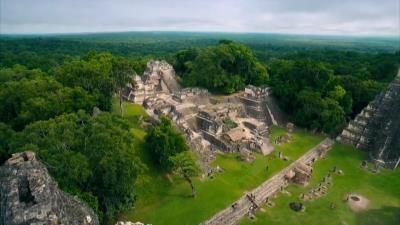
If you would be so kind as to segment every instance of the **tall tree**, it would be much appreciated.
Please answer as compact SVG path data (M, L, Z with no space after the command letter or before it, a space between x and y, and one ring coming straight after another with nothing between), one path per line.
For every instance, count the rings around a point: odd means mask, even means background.
M162 169L169 172L174 167L171 161L171 157L181 152L188 151L189 147L181 133L175 129L172 125L171 121L167 117L163 116L160 119L160 123L152 127L147 134L145 138L145 144L146 148L149 152L154 163Z
M135 73L132 68L128 61L121 58L114 58L112 62L111 76L112 76L114 87L117 92L118 92L119 96L119 103L120 107L121 115L123 115L122 93L123 89Z
M209 89L210 91L222 93L231 93L243 89L245 85L249 84L260 85L266 84L269 78L267 70L258 60L250 49L244 45L228 41L222 41L217 46L204 49L198 51L194 50L181 51L176 55L175 66L176 64L179 72L183 72L182 76L184 84L188 86L201 86Z
M53 77L47 76L37 70L28 70L25 68L15 67L11 69L4 69L0 70L0 74L9 74L5 77L4 82L0 82L0 121L9 124L14 130L22 130L28 124L35 121L48 119L66 113L76 112L80 109L91 111L93 107L97 105L97 98L86 91L81 87L66 87L57 81Z
M55 78L65 86L72 87L80 87L82 88L91 94L97 97L99 103L98 106L101 110L109 111L111 108L112 96L114 88L113 81L111 75L113 56L109 53L99 53L91 52L85 57L79 60L68 61L60 67L56 69Z
M170 159L173 165L173 171L179 174L187 181L191 188L192 192L192 197L196 197L196 190L193 182L192 177L198 175L199 171L199 168L192 154L188 151L184 151L173 156Z
M122 210L132 207L135 200L135 181L143 166L137 155L134 136L129 132L130 126L128 122L118 115L106 112L99 113L95 116L91 116L80 110L78 113L64 114L53 119L35 122L29 125L21 132L17 133L11 145L13 151L33 150L44 163L52 176L56 179L62 189L80 197L88 203L94 209L98 208L107 220Z

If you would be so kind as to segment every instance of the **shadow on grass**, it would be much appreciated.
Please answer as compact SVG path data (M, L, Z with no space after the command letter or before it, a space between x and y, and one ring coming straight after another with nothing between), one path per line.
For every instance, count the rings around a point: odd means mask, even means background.
M400 224L400 207L396 207L386 206L379 209L373 209L358 213L356 219L356 224L359 225L396 225Z

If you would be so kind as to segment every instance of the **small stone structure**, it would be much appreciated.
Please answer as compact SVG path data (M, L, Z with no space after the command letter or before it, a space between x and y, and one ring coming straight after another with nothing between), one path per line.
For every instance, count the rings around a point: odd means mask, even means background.
M358 211L362 211L368 209L369 204L369 200L361 195L355 194L352 193L347 196L347 203L352 210L358 212Z
M37 160L34 153L28 151L14 154L5 163L0 169L0 179L1 183L0 188L0 223L7 225L24 225L28 224L37 225L56 225L60 224L77 225L99 225L98 218L90 208L76 198L65 193L58 188L56 183L49 175L44 165Z
M120 221L115 224L116 225L146 225L144 223L138 222L132 222L128 221L124 222Z
M288 173L284 176L290 181L305 186L307 185L312 173L312 167L303 163L298 163L292 170L288 171Z
M294 131L294 124L292 123L287 123L286 128L287 132L289 133L293 133Z

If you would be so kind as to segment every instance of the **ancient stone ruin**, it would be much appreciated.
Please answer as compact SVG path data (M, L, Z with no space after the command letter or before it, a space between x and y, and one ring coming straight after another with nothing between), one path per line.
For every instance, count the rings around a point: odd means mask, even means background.
M394 81L389 85L385 91L380 94L359 114L348 125L342 132L340 136L338 136L337 140L343 143L350 144L358 148L369 151L372 161L380 165L395 169L400 164L400 82L400 69Z
M171 93L175 92L179 90L179 85L175 78L175 71L171 65L164 61L158 61L152 60L147 63L146 71L145 69L143 76L134 75L131 80L126 86L123 91L123 99L134 102L140 104L144 101L144 99L150 96L154 96L158 93Z
M9 225L24 225L28 224L35 225L56 225L60 224L71 225L98 225L99 221L93 210L88 207L77 199L65 193L58 188L56 183L49 175L47 170L44 165L37 160L34 153L29 151L15 154L0 168L0 224Z
M247 86L242 92L227 96L210 96L206 89L198 88L180 88L175 79L175 73L171 65L163 61L152 61L148 62L146 72L140 77L136 75L128 85L124 92L125 99L143 105L149 115L156 122L161 115L168 116L177 128L181 130L192 147L198 154L204 171L210 171L209 162L215 157L214 152L219 151L228 153L235 152L250 156L245 161L251 161L251 154L246 151L254 151L266 155L270 154L274 148L269 139L269 127L273 125L280 125L285 124L284 117L272 99L270 87L263 87Z
M312 172L311 166L313 162L325 156L330 149L334 142L333 140L327 138L317 146L310 150L300 158L278 173L253 190L245 194L239 199L209 219L202 223L204 225L218 225L222 224L227 225L232 225L237 224L243 216L248 216L254 219L256 211L260 209L264 204L269 205L271 200L277 193L281 192L292 182L307 183L309 176ZM288 174L292 174L289 177Z

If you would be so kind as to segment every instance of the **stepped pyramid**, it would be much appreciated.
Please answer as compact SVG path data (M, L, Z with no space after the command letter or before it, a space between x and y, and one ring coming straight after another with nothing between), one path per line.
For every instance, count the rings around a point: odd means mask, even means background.
M363 149L369 152L371 159L375 162L390 168L394 168L398 166L400 162L400 68L399 71L393 82L389 85L385 91L380 94L365 108L348 125L337 138L338 141L343 143L350 144L360 149Z

